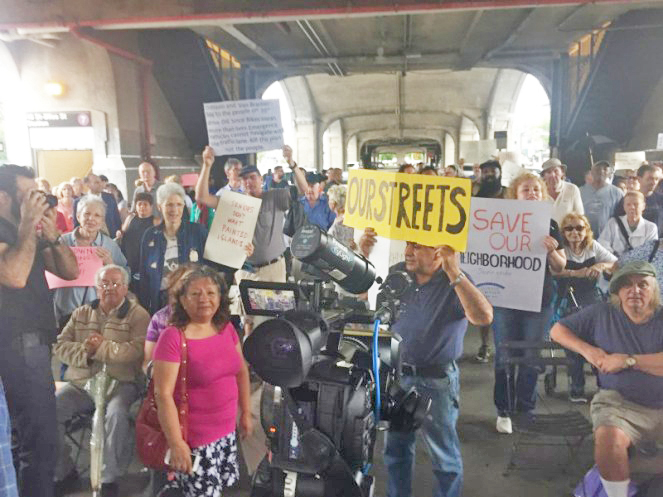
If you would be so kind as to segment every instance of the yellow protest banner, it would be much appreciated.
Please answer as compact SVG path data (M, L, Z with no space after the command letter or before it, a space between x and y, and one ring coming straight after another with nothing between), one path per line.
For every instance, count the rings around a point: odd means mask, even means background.
M430 246L447 245L458 251L465 251L468 237L471 190L471 181L467 179L443 177L414 174L392 173L370 170L352 170L349 174L344 224L359 229L373 227L379 235L389 238L410 241Z

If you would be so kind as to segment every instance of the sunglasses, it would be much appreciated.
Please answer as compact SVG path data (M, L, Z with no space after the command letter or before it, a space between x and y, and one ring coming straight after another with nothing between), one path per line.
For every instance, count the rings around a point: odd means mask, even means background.
M566 226L562 229L565 230L563 231L570 232L574 230L578 232L581 232L585 230L587 228L583 225L578 225L574 226Z

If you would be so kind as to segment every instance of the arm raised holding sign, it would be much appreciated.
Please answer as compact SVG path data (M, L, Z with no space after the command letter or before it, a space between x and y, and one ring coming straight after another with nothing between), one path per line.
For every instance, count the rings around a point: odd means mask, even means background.
M212 167L214 163L215 157L214 151L212 147L206 146L202 154L203 164L195 188L195 200L211 208L215 208L218 206L219 198L209 192L209 178Z

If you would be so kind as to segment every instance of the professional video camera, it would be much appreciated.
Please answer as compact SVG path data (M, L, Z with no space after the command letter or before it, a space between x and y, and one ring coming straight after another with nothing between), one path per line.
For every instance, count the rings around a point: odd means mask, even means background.
M405 391L400 386L400 336L378 331L380 323L388 323L397 312L400 295L412 283L407 273L393 273L381 284L382 304L376 313L356 305L348 306L329 285L331 280L350 293L365 293L376 279L374 265L315 226L306 225L293 236L291 248L294 257L312 266L306 270L315 274L314 279L298 283L271 283L244 281L240 282L240 294L248 314L274 317L257 326L244 343L244 354L256 373L266 382L261 401L261 422L268 438L270 455L262 461L253 479L251 497L372 497L374 484L373 477L369 475L378 425L402 431L417 429L430 409L430 399L420 396L413 387ZM358 325L373 325L373 332L350 332L347 328Z

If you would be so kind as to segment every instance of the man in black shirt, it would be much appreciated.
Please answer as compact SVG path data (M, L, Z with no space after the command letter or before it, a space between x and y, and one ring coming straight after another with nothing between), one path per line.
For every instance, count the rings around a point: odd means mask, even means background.
M5 386L8 405L13 425L18 433L20 465L19 476L20 495L24 497L50 497L54 494L53 475L57 454L57 427L55 415L54 385L50 362L50 346L55 340L55 323L52 299L45 280L44 269L66 279L76 279L79 271L75 256L69 247L59 242L59 234L55 225L56 211L46 203L43 193L37 191L32 169L13 165L2 165L0 169L0 347L0 374Z

